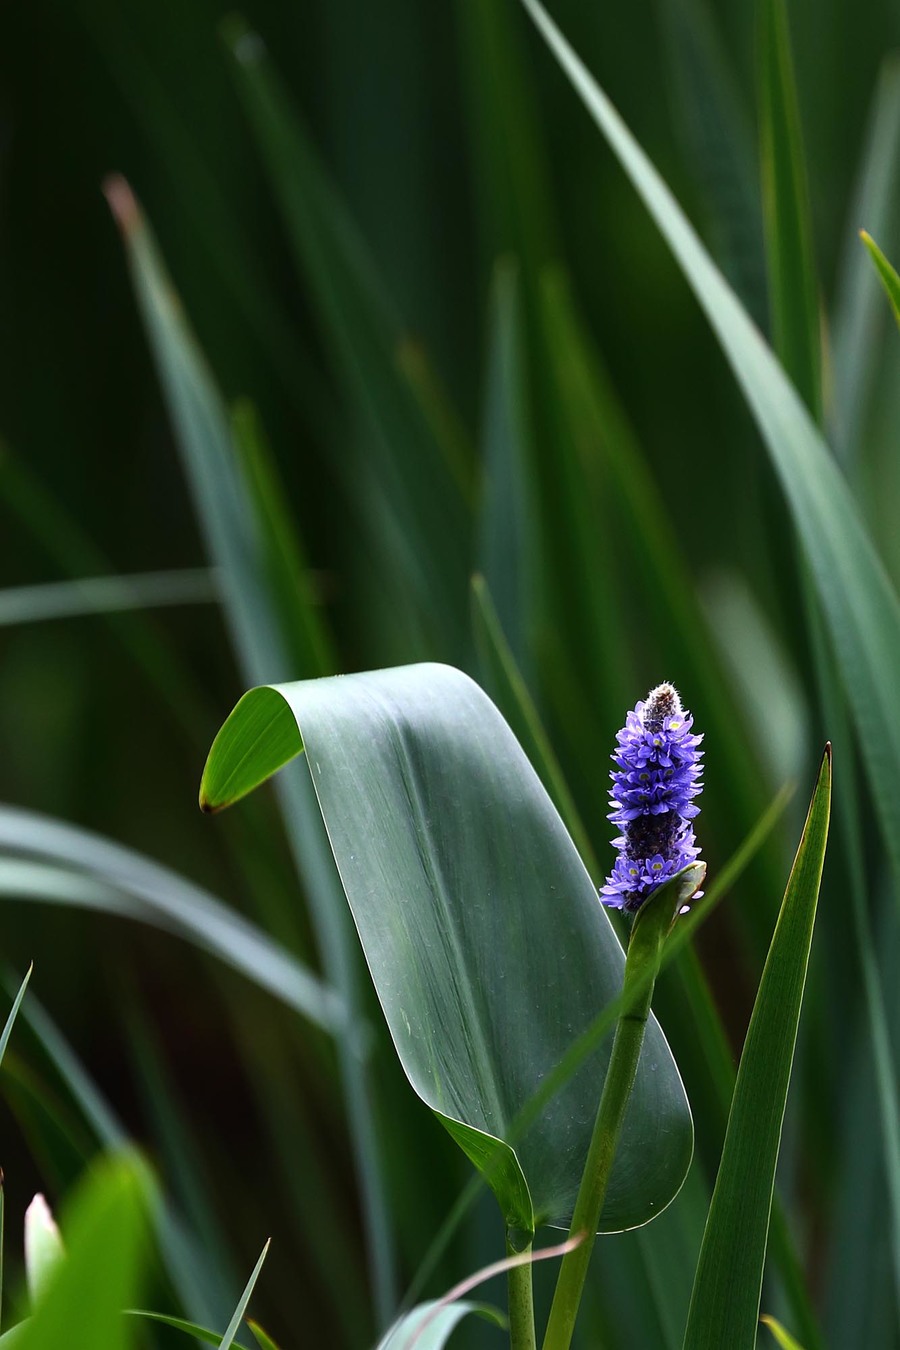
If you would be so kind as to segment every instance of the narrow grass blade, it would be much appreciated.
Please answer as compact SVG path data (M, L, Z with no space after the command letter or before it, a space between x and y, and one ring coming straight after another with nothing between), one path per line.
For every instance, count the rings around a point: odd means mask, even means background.
M215 603L219 598L214 576L208 569L189 569L180 571L88 578L71 581L13 588L0 591L0 627L137 609Z
M472 581L473 625L476 641L488 679L498 703L526 750L565 821L584 863L595 882L599 884L599 867L591 842L548 735L503 630L485 579L477 574Z
M871 257L898 324L900 326L900 276L872 238L866 231L861 231L861 238Z
M249 401L243 400L232 411L232 430L243 482L254 505L254 514L259 523L265 573L273 603L278 608L281 628L290 656L292 669L297 676L327 675L337 673L338 661L333 642L316 601L308 565L275 460L266 439L257 411Z
M346 1009L341 999L281 946L201 888L142 855L83 830L19 808L0 806L0 851L20 855L16 858L0 857L0 892L30 899L80 904L143 919L183 936L224 961L324 1029L336 1033L347 1026ZM34 870L41 864L47 871Z
M180 227L192 231L204 254L213 264L223 291L233 297L235 308L254 336L288 397L325 435L334 432L336 413L284 307L274 295L268 273L252 243L248 231L219 180L201 138L172 95L132 26L137 13L104 6L78 5L80 16L103 56L111 78L151 150L155 162L168 181L172 201L178 201Z
M774 349L816 421L821 420L822 410L820 317L810 209L799 110L794 80L785 0L759 0L761 36L760 85L760 142L766 239Z
M218 1347L223 1343L221 1334L213 1331L197 1323L181 1318L170 1315L142 1309L127 1309L127 1315L143 1321L159 1324L180 1332L204 1343Z
M13 1028L23 1000L29 982L33 971L33 963L29 968L19 988L0 1037L0 1064L3 1061Z
M266 1242L220 1343L221 1350L229 1350L240 1326L269 1250L271 1240Z
M263 672L286 668L289 663L276 611L269 602L260 533L264 523L252 515L252 502L242 490L228 415L210 372L179 307L156 245L126 182L116 178L107 184L107 195L123 233L135 289L177 435L185 469L210 555L219 570L226 616L238 659L249 683L271 678ZM361 1192L373 1289L381 1320L386 1321L394 1302L394 1241L374 1117L375 1105L367 1068L350 1038L360 1008L359 959L310 781L303 775L286 775L279 786L279 801L298 874L304 883L325 971L349 1014L345 1036L339 1039L340 1068L358 1181Z
M106 576L114 572L109 560L94 544L68 510L32 473L22 459L0 440L0 500L12 512L62 572L72 579L81 576ZM162 695L169 710L181 729L193 740L207 717L204 702L190 672L157 628L151 616L135 609L107 609L103 611L110 629L146 677Z
M557 253L556 229L552 214L553 193L545 149L528 74L528 52L514 9L499 0L463 0L458 6L468 101L468 114L480 197L479 214L483 232L483 247L490 265L502 253L520 260L526 278L535 278L544 264Z
M886 239L892 246L897 236L894 206L900 173L900 58L893 54L884 61L874 95L857 181L845 224L845 238L832 315L831 340L833 443L841 461L850 468L857 464L861 438L866 426L873 377L882 331L883 302L868 258L859 248L859 227L864 222L874 237Z
M699 1259L684 1343L685 1350L752 1350L756 1343L759 1307L776 1168L828 834L831 794L831 750L827 747L758 992L739 1067L726 1138Z
M900 723L895 715L894 671L900 664L900 603L860 517L859 511L823 440L792 385L709 256L675 198L607 98L537 0L522 0L535 22L644 201L696 295L730 363L761 432L781 482L814 577L835 646L843 680L859 734L883 834L896 874L900 876Z
M665 50L672 76L672 114L684 146L684 157L701 190L715 256L751 314L762 326L767 314L760 194L751 118L721 34L720 13L708 0L664 0L662 10Z
M396 582L414 585L413 601L426 630L451 643L450 652L464 640L464 600L470 530L466 504L472 500L473 465L455 458L458 442L446 439L443 420L436 427L427 421L427 406L406 377L402 355L409 340L354 224L327 179L301 121L268 58L263 41L234 18L225 26L225 39L233 58L238 87L284 219L297 268L315 307L336 372L364 427L367 470L387 492L398 524L408 542L413 571ZM435 616L440 615L440 636L435 631ZM362 478L356 472L353 481L358 491Z
M763 1315L760 1319L761 1323L768 1327L781 1350L803 1350L802 1346L786 1331L784 1327L771 1316Z
M278 1346L258 1324L251 1319L248 1319L247 1325L262 1350L279 1350Z

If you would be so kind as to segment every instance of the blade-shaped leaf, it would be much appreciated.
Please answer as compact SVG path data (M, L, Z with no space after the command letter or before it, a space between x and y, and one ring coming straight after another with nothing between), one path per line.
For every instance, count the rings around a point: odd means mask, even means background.
M899 326L900 324L900 276L870 235L863 230L860 236L872 259Z
M803 1350L798 1341L788 1333L782 1325L771 1316L766 1315L759 1320L770 1329L779 1347L783 1350Z
M900 723L895 714L894 672L900 663L900 602L874 549L851 494L824 441L785 373L719 272L675 198L602 90L537 0L521 0L641 196L707 316L757 422L788 501L820 595L858 731L886 843L896 872L900 875Z
M601 1006L619 992L624 957L581 860L541 783L497 709L469 678L448 666L426 665L256 689L245 695L216 738L204 775L200 802L213 811L240 798L304 749L346 893L395 1045L410 1082L479 1167L488 1168L508 1224L531 1232L536 1222L564 1222L570 1215L595 1115L608 1047L600 1047L512 1148L503 1140L518 1112ZM658 1213L678 1190L690 1159L693 1133L683 1087L656 1021L650 1027L601 1224L605 1232L636 1226Z
M698 1264L684 1344L686 1350L752 1350L756 1343L759 1307L776 1168L828 833L831 796L831 751L827 747L764 970L743 1049L722 1156Z
M0 894L79 905L142 919L183 936L215 955L319 1025L335 1031L346 1024L341 999L281 946L199 887L169 869L133 851L82 829L21 809L0 805L0 851L31 856L13 858L0 856Z
M13 1028L25 994L34 966L30 966L19 988L0 1037L0 1064L3 1061Z
M502 1328L506 1321L499 1312L488 1305L469 1302L457 1302L441 1307L435 1302L426 1302L402 1316L388 1331L375 1350L442 1350L454 1330L467 1315L476 1314Z
M761 89L760 102L762 175L774 347L807 406L817 419L821 417L821 351L819 307L808 190L786 12L784 0L761 0Z

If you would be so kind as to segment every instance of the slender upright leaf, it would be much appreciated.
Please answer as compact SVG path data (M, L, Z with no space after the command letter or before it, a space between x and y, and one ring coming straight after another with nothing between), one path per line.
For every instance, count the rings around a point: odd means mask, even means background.
M899 326L900 324L900 276L895 269L869 234L863 231L860 236L871 257Z
M900 664L900 603L878 557L847 486L801 399L709 256L675 198L604 93L537 0L522 1L639 192L696 295L722 347L757 422L792 511L832 635L847 696L854 715L885 840L896 874L900 875L900 722L895 715L894 672Z
M776 1169L827 840L831 797L831 750L827 747L758 992L739 1067L726 1138L699 1259L684 1342L685 1350L752 1350L756 1343L761 1290Z

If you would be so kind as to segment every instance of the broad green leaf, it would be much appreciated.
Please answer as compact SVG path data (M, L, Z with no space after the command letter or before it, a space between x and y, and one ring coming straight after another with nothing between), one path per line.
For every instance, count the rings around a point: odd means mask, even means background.
M804 1350L796 1339L792 1337L778 1321L771 1316L765 1315L759 1320L770 1329L779 1347L783 1350Z
M894 671L900 662L900 603L869 538L850 491L801 399L709 256L677 201L603 92L537 0L522 1L644 201L696 295L726 355L760 429L783 488L813 574L834 643L846 692L854 715L885 840L896 872L900 876L900 722L895 715Z
M531 666L535 589L539 560L534 556L537 533L527 453L525 356L521 298L517 271L507 259L495 269L492 287L482 437L483 469L478 548L479 567L489 586L507 639L520 669L528 670Z
M794 80L785 0L759 0L761 31L760 145L773 344L783 365L816 421L822 414L820 315L807 181L805 169L799 109Z
M899 326L900 324L900 276L875 242L867 232L861 231L861 238L872 259Z
M740 1062L726 1138L699 1259L684 1342L685 1350L752 1350L756 1343L760 1299L776 1169L828 834L831 797L831 747L825 753L757 995Z
M26 1276L29 1295L33 1306L38 1303L41 1295L56 1267L65 1254L59 1230L44 1196L39 1193L27 1208L25 1215L24 1243Z
M347 896L394 1043L410 1082L480 1169L488 1169L508 1225L530 1233L538 1222L565 1223L571 1212L595 1115L608 1047L600 1047L511 1148L504 1137L543 1079L604 1004L619 992L624 957L581 861L544 788L496 708L470 679L448 666L426 665L258 689L245 695L216 738L202 780L201 801L207 811L219 809L241 798L304 749ZM692 1130L683 1088L656 1021L650 1027L602 1220L604 1232L639 1225L661 1210L681 1185L690 1157Z
M133 1299L141 1271L141 1255L145 1247L153 1192L145 1168L136 1158L126 1155L105 1159L92 1169L66 1213L62 1226L66 1257L58 1262L16 1344L24 1350L60 1350L61 1345L76 1350L129 1350L133 1339L122 1312Z
M505 1319L499 1311L487 1305L469 1302L457 1302L442 1306L435 1301L422 1304L402 1316L388 1331L378 1344L375 1350L442 1350L459 1323L468 1315L475 1314L500 1327L505 1327Z

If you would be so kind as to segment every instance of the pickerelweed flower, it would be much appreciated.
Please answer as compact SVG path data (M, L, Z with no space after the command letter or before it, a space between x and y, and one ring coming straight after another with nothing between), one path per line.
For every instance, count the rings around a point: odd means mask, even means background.
M617 748L611 757L616 767L611 773L610 820L621 827L622 834L612 842L620 852L612 872L599 893L604 904L634 913L660 884L700 856L691 822L700 809L693 802L702 790L700 736L691 733L693 718L683 707L674 686L664 682L652 690L627 716L625 726L617 735Z

